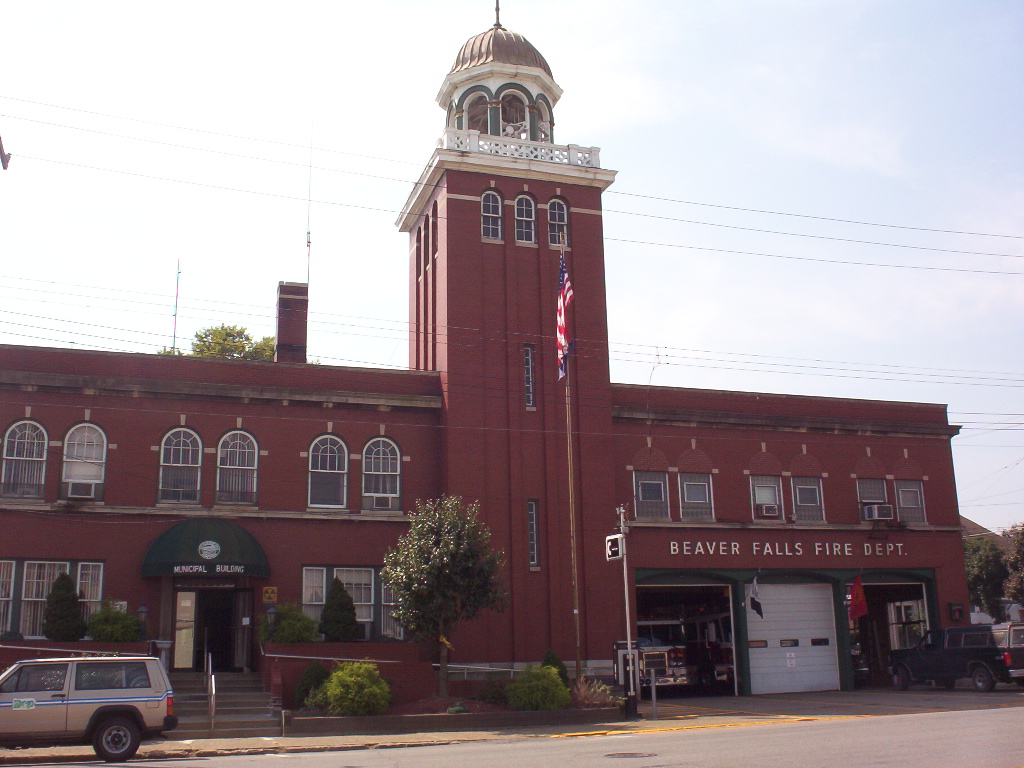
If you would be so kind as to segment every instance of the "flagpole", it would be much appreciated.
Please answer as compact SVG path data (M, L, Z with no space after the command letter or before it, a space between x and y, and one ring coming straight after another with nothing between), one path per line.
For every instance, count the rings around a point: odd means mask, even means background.
M565 388L567 456L569 499L571 558L575 644L575 673L577 681L582 679L581 638L577 547L575 491L571 397L571 378L569 374L569 362L567 358L565 370ZM565 238L563 233L560 240L561 263L564 264L565 246Z

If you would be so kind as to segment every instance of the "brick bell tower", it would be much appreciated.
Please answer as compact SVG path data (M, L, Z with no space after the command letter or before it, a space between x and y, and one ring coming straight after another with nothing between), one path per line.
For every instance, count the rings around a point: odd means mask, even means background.
M436 98L447 117L443 136L396 224L410 235L410 365L417 370L439 371L444 391L442 481L446 492L481 502L481 514L506 558L510 603L504 614L488 616L459 631L454 642L458 661L539 662L547 648L554 648L572 669L575 658L608 660L611 646L604 634L586 628L602 622L603 600L621 593L621 572L597 572L595 552L604 567L603 537L612 531L614 507L610 393L601 194L613 181L616 172L600 168L598 148L555 143L554 107L562 94L545 59L526 39L496 24L463 45ZM574 294L566 323L576 346L566 379L558 379L555 333L560 254L562 243ZM571 420L575 522L571 521L567 413ZM579 605L579 644L574 606ZM572 387L569 408L566 403L566 386Z

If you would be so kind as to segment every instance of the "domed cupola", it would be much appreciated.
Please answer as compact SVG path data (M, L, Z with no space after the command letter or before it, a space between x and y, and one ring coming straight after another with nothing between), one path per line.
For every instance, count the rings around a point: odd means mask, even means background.
M553 106L561 96L562 90L555 82L547 61L524 36L507 30L497 20L492 28L469 39L462 47L437 97L438 104L447 111L447 128L462 131L475 131L508 139L553 143Z

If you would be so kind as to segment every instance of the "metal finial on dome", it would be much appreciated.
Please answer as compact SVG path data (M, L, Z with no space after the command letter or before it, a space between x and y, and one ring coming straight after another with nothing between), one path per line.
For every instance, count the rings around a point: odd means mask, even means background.
M500 0L496 0L495 6L495 10L496 20L494 26L495 29L501 29L503 28L500 22Z

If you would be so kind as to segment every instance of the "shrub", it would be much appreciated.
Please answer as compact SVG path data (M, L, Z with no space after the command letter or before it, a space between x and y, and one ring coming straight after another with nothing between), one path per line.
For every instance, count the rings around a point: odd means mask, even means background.
M304 614L300 606L292 604L283 604L278 606L277 621L274 633L273 641L279 643L305 643L314 642L318 639L316 622ZM265 613L260 617L259 638L266 643L269 639L269 629Z
M600 681L592 679L582 678L575 682L571 689L572 703L574 707L583 709L617 707L622 704L622 699L614 695L609 687Z
M387 683L380 674L376 666L369 662L347 662L338 665L320 688L327 709L331 714L350 716L373 715L384 714L390 706L391 692Z
M555 669L564 686L569 687L568 672L565 665L557 653L549 649L546 653L543 659L542 666L551 667Z
M508 702L507 693L507 681L490 679L483 682L478 691L477 696L478 700L488 704L500 706L507 706Z
M319 632L324 635L324 640L330 642L347 642L363 638L362 628L356 618L355 606L352 598L339 579L334 578L326 594L324 605L319 626Z
M512 710L553 710L567 708L571 702L570 692L562 682L554 668L547 666L529 668L507 686L508 703Z
M47 598L42 627L42 632L47 639L60 642L78 641L86 634L87 626L82 614L79 598L71 577L66 573L61 573L54 580Z
M328 672L320 663L312 663L306 667L300 680L296 687L295 698L295 707L309 706L309 700L312 693L318 689L329 676Z
M21 632L14 630L10 630L0 634L0 642L7 641L20 641L25 640Z
M104 600L100 608L90 619L88 625L88 634L92 640L100 642L131 642L138 641L141 636L141 628L139 620L135 617L119 610L108 600Z

